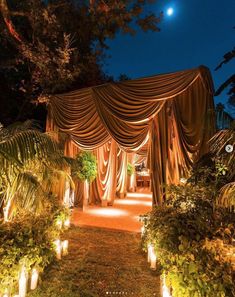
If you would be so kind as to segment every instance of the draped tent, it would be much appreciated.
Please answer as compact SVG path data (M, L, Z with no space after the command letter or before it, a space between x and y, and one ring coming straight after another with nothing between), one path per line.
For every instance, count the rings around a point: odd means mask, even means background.
M108 192L110 203L115 197L109 196L115 194L111 190L107 191L108 183L113 182L113 188L117 182L118 190L125 194L126 189L124 169L128 159L126 153L140 153L147 152L152 186L154 204L161 203L164 196L163 185L171 183L178 183L181 177L186 177L191 166L203 153L207 152L207 141L213 134L215 130L213 94L213 84L209 70L202 66L195 69L160 75L117 83L110 83L62 94L50 96L49 101L49 109L47 123L47 130L60 131L69 135L71 141L83 150L93 150L98 157L98 168L103 172L98 175L94 191L99 199ZM107 147L113 144L111 155L107 156ZM113 163L110 169L108 162ZM101 151L106 149L106 154Z

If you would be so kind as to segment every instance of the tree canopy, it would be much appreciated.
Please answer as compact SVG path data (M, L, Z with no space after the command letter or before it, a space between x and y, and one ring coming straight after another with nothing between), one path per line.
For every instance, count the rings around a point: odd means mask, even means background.
M233 74L227 78L225 82L224 81L216 91L215 95L217 96L220 95L226 88L228 91L228 104L233 108L235 108L235 74ZM227 52L223 57L223 59L220 63L216 68L215 70L216 70L220 69L223 65L228 63L235 58L235 46L231 51ZM234 28L235 30L235 27Z
M108 81L113 78L106 76L102 69L102 63L104 59L104 53L107 48L106 40L114 38L118 32L124 33L135 34L139 26L144 31L159 31L158 25L161 19L161 15L157 16L153 13L144 13L146 4L156 2L151 0L92 0L88 1L82 0L24 0L20 1L12 0L1 0L0 5L2 22L0 22L0 60L1 58L0 69L2 96L1 110L5 110L5 117L2 122L10 122L14 120L22 120L25 115L32 107L30 103L36 99L42 99L45 94L65 91L70 89L95 85ZM9 111L6 110L7 106L3 102L12 103Z

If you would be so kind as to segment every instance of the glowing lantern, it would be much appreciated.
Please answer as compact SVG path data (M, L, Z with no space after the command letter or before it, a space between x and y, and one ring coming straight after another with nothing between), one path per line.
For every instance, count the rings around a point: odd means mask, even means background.
M167 286L165 282L165 274L163 277L162 293L162 297L172 297L170 293L170 291Z
M37 270L37 269L34 268L32 271L31 277L31 281L30 288L32 290L36 289L37 287L38 282L39 274Z
M68 253L68 240L64 240L63 242L62 240L62 253L63 255L67 255Z
M19 297L25 297L27 292L27 275L25 267L23 265L21 272L20 271L19 284Z
M60 260L61 258L61 241L58 239L54 241L56 254L57 259Z
M157 258L156 254L153 248L151 255L150 264L150 268L154 270L156 270Z
M143 225L141 228L141 237L143 237L145 232L145 227Z
M148 249L147 256L149 264L151 262L151 258L153 251L154 253L154 248L152 244L148 244Z

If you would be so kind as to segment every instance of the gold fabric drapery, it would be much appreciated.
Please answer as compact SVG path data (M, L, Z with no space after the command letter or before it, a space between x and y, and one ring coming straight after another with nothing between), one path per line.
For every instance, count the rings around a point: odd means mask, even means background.
M97 159L97 177L91 185L91 196L94 202L107 201L107 205L112 205L114 200L116 197L117 172L117 145L115 141L111 140L99 148L93 151Z
M117 157L118 157L117 183L116 191L117 195L119 198L123 198L126 196L127 192L127 154L126 152L119 148Z
M111 83L72 92L65 94L51 96L49 103L50 112L48 115L58 129L70 135L72 140L82 149L94 150L107 144L113 138L121 149L127 152L135 152L140 151L142 146L149 140L148 157L152 181L154 203L161 203L163 194L162 185L168 182L177 182L182 175L186 174L190 166L203 152L207 151L207 141L214 131L214 116L212 112L214 108L213 101L213 85L209 70L203 66L196 69L161 75L118 83Z

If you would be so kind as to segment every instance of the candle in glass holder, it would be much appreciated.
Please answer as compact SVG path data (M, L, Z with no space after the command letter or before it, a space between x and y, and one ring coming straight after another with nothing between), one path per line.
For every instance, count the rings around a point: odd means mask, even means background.
M141 228L141 237L143 237L145 232L145 227L143 225Z
M162 292L162 297L172 297L170 293L170 291L167 286L165 280L165 274L163 277Z
M4 295L3 293L2 297L9 297L8 290L5 290Z
M31 278L30 289L33 290L37 288L38 281L39 275L39 274L36 268L35 267L32 271Z
M59 259L60 261L61 257L61 247L62 249L61 245L61 241L58 239L54 241L56 254L57 259Z
M156 254L153 248L151 255L150 263L150 267L152 270L156 270L157 258Z
M64 226L66 227L70 227L70 219L69 218L64 221Z
M62 253L63 255L67 255L68 253L68 240L64 240L63 242L62 240Z
M20 273L19 282L19 297L25 297L27 292L27 276L25 267L22 267L22 269Z
M151 257L152 253L154 250L154 248L152 244L148 244L148 249L147 256L149 264L151 261Z

